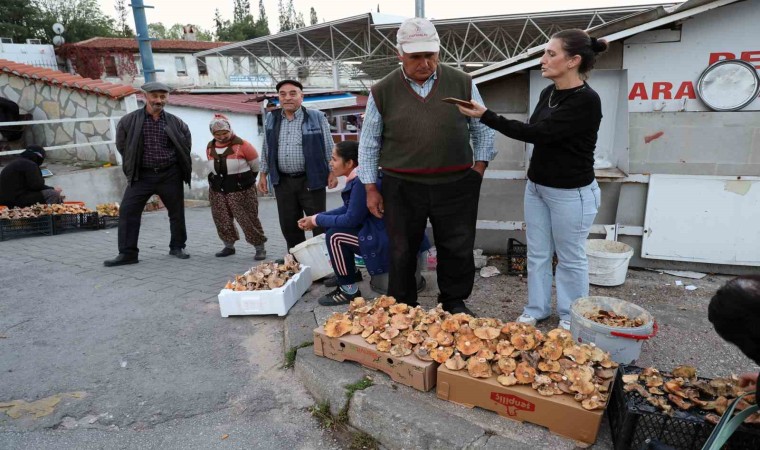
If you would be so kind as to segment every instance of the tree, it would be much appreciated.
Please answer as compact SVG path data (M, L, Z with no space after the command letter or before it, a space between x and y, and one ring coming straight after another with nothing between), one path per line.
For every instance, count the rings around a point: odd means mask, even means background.
M314 25L318 24L318 19L316 11L314 7L311 7L310 12L310 25Z
M304 13L298 12L295 19L294 24L294 28L302 28L306 26L303 14Z
M286 6L283 4L283 0L278 0L279 24L279 32L288 31L294 28L290 19L290 13ZM292 0L291 1L292 6Z
M116 11L116 18L117 31L119 31L123 37L134 37L134 33L131 29L128 24L128 13L125 2L127 0L115 0L115 4L114 7Z
M246 21L246 16L250 15L250 4L249 0L233 0L233 23L242 22Z
M148 34L150 38L161 39L167 39L167 30L165 26L161 22L152 23L148 24Z
M227 27L229 23L228 21L224 21L218 8L216 8L215 11L214 19L215 27L215 33L217 37L222 33L225 27L226 25Z
M250 5L249 0L233 0L234 11L233 12L233 22L223 20L217 9L215 17L216 27L216 36L219 41L242 41L251 39L269 34L269 30L262 2L260 1L259 9L263 14L263 20L255 21L253 16L250 12Z
M63 24L66 30L63 35L68 43L74 43L94 37L119 37L123 31L118 30L114 19L105 15L101 10L96 0L33 0L39 10L39 23L41 29L48 41L52 41L53 36L52 25L57 22Z
M39 10L36 5L27 0L2 0L0 3L0 36L12 38L14 43L24 43L27 38L40 38L45 36L40 28L41 24L38 22L39 16Z
M263 0L259 0L259 17L256 23L256 27L258 31L262 33L261 36L269 35L270 33L268 24L268 20L264 5Z

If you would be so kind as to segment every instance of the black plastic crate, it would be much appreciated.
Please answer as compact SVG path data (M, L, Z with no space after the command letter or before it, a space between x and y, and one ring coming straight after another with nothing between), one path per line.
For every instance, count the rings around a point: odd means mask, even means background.
M512 275L527 275L527 245L514 238L509 238L507 248L507 274ZM558 260L556 254L553 257L552 268L554 272L558 263Z
M34 218L4 219L0 220L0 241L21 237L37 235L45 235L49 236L54 234L51 216L47 215Z
M99 228L102 229L113 228L118 227L119 220L119 216L113 216L99 215Z
M68 214L54 215L53 218L53 230L55 235L71 231L88 229L93 230L97 230L100 225L97 211L89 213Z
M672 414L668 415L650 404L637 393L623 391L623 374L639 373L642 369L637 366L621 366L617 373L607 411L615 450L640 450L648 439L655 439L678 450L700 450L714 429L714 425L704 419L706 412L696 409L685 411L674 408ZM760 426L742 425L734 433L723 448L725 450L760 450Z

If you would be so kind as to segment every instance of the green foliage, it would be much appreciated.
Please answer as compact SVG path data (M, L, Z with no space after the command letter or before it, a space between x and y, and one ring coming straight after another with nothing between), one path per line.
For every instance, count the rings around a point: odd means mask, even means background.
M375 450L379 449L379 445L378 441L368 434L363 432L357 432L353 434L352 440L349 447L350 450Z
M166 39L167 34L167 30L164 24L160 22L154 23L148 23L148 33L149 37L159 39Z
M218 9L215 12L216 36L217 40L234 42L247 40L268 35L269 29L263 2L261 0L259 4L259 19L256 21L250 11L250 4L249 0L233 0L233 22L223 19Z
M306 342L308 343L303 343L288 350L285 354L285 360L283 364L282 368L289 369L294 367L296 357L298 349L314 345L313 342Z
M29 0L2 0L0 3L0 36L12 38L14 43L25 43L26 39L33 38L41 38L40 33L38 20L39 16L39 9Z
M338 423L332 415L330 411L330 406L329 402L325 401L315 405L309 408L312 416L316 418L322 428L334 430L338 427Z
M120 37L124 30L118 30L114 19L104 14L99 7L97 0L33 0L33 4L39 9L39 28L49 43L55 34L52 30L52 25L57 22L61 23L65 28L63 35L67 43L75 43L95 37Z
M122 37L135 37L134 33L129 26L128 23L129 12L126 5L126 0L115 0L114 8L116 12L116 30L120 33Z
M314 25L318 23L318 19L316 11L314 7L311 7L310 12L310 25Z
M340 411L336 419L337 423L344 424L348 423L348 412L351 400L356 391L362 390L366 389L374 384L370 377L366 377L354 383L345 386L346 390L345 394L347 398L346 402L343 407Z

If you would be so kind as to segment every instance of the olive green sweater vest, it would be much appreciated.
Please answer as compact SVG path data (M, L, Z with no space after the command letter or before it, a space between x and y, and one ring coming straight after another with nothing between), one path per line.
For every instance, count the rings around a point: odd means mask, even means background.
M473 163L473 153L470 143L469 127L467 117L458 112L457 106L442 102L443 98L452 97L469 100L471 96L472 83L470 75L439 63L436 81L427 97L422 98L414 91L405 78L401 68L396 69L372 87L372 95L383 120L382 145L379 164L383 171L389 175L412 181L428 184L437 184L455 181L462 178Z

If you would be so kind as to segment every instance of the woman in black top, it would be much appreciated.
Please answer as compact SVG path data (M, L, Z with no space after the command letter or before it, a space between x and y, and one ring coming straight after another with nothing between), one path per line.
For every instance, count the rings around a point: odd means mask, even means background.
M534 325L551 314L552 257L556 251L559 263L556 270L557 306L561 327L570 329L570 305L577 299L589 295L588 264L585 251L585 243L600 204L600 191L594 176L594 152L602 114L599 96L585 80L589 71L593 68L597 54L607 50L607 42L589 37L583 30L573 29L559 32L552 36L540 61L542 76L553 81L552 85L543 90L528 123L506 119L472 101L473 108L458 106L460 112L470 117L480 118L482 123L511 138L531 143L534 147L530 163L524 201L528 254L528 304L517 321Z

